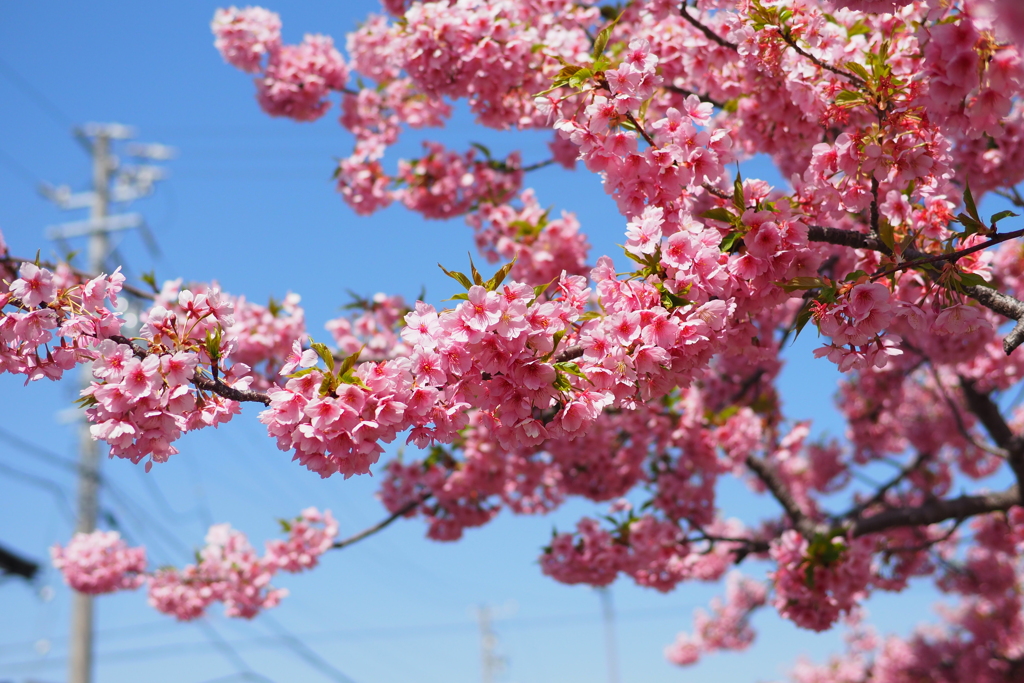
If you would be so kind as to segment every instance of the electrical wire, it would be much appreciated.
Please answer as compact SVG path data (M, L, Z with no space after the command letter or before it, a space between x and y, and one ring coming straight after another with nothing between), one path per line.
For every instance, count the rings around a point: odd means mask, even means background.
M48 98L2 59L0 59L0 75L2 75L40 108L45 111L58 124L69 129L74 128L76 124L61 108Z

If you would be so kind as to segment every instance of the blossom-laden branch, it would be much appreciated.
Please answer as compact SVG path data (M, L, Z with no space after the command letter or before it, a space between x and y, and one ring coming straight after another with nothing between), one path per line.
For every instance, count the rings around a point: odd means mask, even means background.
M977 393L1007 390L1022 376L1016 359L1000 357L990 316L934 283L907 277L870 280L880 261L927 269L950 229L964 177L984 193L1020 177L1020 52L1014 45L997 45L989 23L953 4L860 1L746 3L706 11L662 3L628 6L617 19L588 3L554 3L548 14L529 2L388 3L395 18L376 17L348 37L346 58L326 35L284 45L277 15L258 8L222 10L213 22L217 45L227 62L255 75L259 106L272 115L307 121L324 116L337 96L354 150L338 163L337 190L356 213L369 214L397 201L428 218L465 216L486 259L515 261L493 278L449 272L462 287L447 310L374 297L356 320L330 321L337 351L307 338L299 307L255 309L210 288L162 288L140 336L126 346L119 322L100 294L116 294L117 278L87 283L26 264L3 297L0 356L5 371L47 378L92 359L97 378L85 396L94 432L124 458L166 460L179 433L227 421L240 408L224 387L271 400L259 418L279 447L320 476L365 474L399 434L425 451L420 459L388 462L380 495L391 516L352 539L365 538L407 514L424 518L430 538L450 541L508 509L524 515L553 510L573 495L609 505L609 516L555 535L540 561L544 572L562 582L606 585L621 575L664 592L684 581L717 579L749 552L769 558L773 607L804 629L828 629L874 590L900 590L910 577L932 573L944 588L961 580L930 563L921 543L953 545L929 525L972 516L969 561L992 560L964 574L1015 577L1023 528L1016 490L948 498L949 472L983 479L1004 463L975 447L903 351L921 348L946 376L975 377ZM594 171L622 214L631 272L619 273L610 257L592 258L574 215L551 216L524 182L519 154L495 160L483 146L461 153L427 142L423 155L386 170L387 152L407 129L443 125L461 97L479 122L494 129L548 129L553 160ZM812 442L808 424L788 422L778 397L779 331L812 321L832 342L819 350L846 375L838 402L849 423L848 444ZM739 648L750 642L746 615L768 597L746 580L685 645L701 650ZM785 513L752 529L726 517L715 496L719 480L749 468L748 483L777 499ZM822 498L849 493L854 465L908 452L924 453L842 518L822 512ZM976 251L953 257L961 284L993 272L1008 292L1019 291L1023 259L1004 243L989 261ZM963 579L953 589L1007 610L977 623L1018 623L1017 580L969 588ZM771 154L783 177L795 178L793 193L727 171L749 153ZM1021 303L1006 294L968 285L958 290L998 313L1022 322ZM194 577L170 578L162 600L206 578L197 563ZM885 246L888 228L922 243L921 252ZM1004 654L1021 652L1023 637L991 632L978 642L1008 642ZM869 234L806 225L849 225L866 212ZM963 400L984 425L989 406L966 391ZM824 256L809 240L850 246ZM706 97L659 95L672 87ZM995 671L1001 660L993 656L976 668ZM814 55L843 55L834 67Z
M1024 342L1024 303L1014 297L990 288L977 285L969 285L961 288L965 294L987 308L1009 319L1017 321L1015 327L1004 339L1003 344L1004 352L1008 355ZM867 249L890 255L893 251L880 240L855 231L821 226L808 226L808 240L815 242L822 242L850 247L857 249ZM910 262L928 263L928 259L941 260L954 260L965 255L955 256L953 254L927 255L913 249L908 249L902 255L911 260L903 265L909 267ZM1017 231L1006 235L1018 236L1024 232ZM971 247L967 254L979 251ZM999 238L995 243L1007 241Z
M0 263L14 271L23 263L33 263L40 267L55 271L65 269L79 281L89 281L101 276L97 273L89 273L74 267L65 262L54 263L47 261L22 258L0 253ZM154 291L149 291L121 282L120 290L138 298L151 301L155 299Z

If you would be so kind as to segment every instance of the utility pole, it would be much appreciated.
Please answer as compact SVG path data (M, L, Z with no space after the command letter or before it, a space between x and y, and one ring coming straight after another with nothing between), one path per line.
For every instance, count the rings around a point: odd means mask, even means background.
M601 601L605 640L608 675L608 683L619 683L618 663L614 622L614 613L611 592L606 585L597 589Z
M129 202L152 193L154 181L165 178L163 169L148 165L120 168L119 160L113 153L113 142L134 137L134 129L120 124L89 124L75 131L75 136L90 154L92 161L92 191L73 194L67 186L56 187L44 186L40 188L42 194L63 209L89 208L89 220L66 223L47 229L47 237L63 242L71 237L87 236L88 273L97 274L105 271L111 248L110 236L112 232L145 226L141 215L134 213L110 214L111 202ZM92 596L73 591L68 683L93 683L94 604ZM98 513L100 450L83 416L79 430L79 463L77 532L87 533L95 530ZM160 145L138 145L129 147L129 154L137 157L161 160L171 158L174 152L171 148ZM80 382L83 388L88 387L91 380L91 365L83 365Z
M480 605L477 610L481 642L481 683L494 683L494 676L503 669L505 663L504 659L496 654L497 636L492 627L492 613L490 607L486 605Z

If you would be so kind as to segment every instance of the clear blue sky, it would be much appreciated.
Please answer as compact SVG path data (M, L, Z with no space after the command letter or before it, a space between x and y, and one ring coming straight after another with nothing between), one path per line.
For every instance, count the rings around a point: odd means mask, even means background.
M54 253L43 237L44 227L83 216L59 211L34 192L37 181L88 188L88 158L69 134L73 123L117 121L138 127L140 139L174 145L180 153L154 197L137 204L156 234L162 254L154 258L136 234L126 234L119 248L134 275L155 268L158 278L217 279L225 290L259 301L300 292L314 336L346 300L346 291L399 293L413 300L423 286L434 303L451 293L435 263L461 266L473 248L470 230L461 221L427 222L397 206L367 219L355 216L331 189L332 158L349 154L351 141L336 121L339 109L313 125L270 119L257 110L251 78L222 63L208 29L215 2L6 2L0 8L0 225L14 254ZM490 604L503 615L496 623L499 653L508 659L502 683L594 683L607 680L599 600L590 588L561 586L542 576L535 561L554 524L566 528L598 507L576 501L549 518L502 517L456 544L426 542L420 521L399 523L371 540L326 557L317 571L276 581L292 593L269 619L226 620L215 607L205 625L180 625L148 608L142 591L98 600L98 680L107 683L196 683L251 671L278 682L340 680L311 665L309 652L289 645L291 633L332 667L360 683L468 683L481 678L475 605ZM147 475L126 461L105 462L102 505L133 541L146 543L155 564L186 563L211 522L231 521L258 545L276 532L276 518L291 517L308 504L333 509L347 535L383 517L373 478L321 480L295 465L266 438L251 406L229 425L185 437L176 456ZM75 458L75 426L61 419L75 397L75 383L36 382L24 389L20 379L0 375L1 428L42 452L0 438L0 543L43 561L51 544L66 541L73 527L74 481L71 473L48 462L49 454ZM678 669L664 662L661 651L720 586L685 586L666 597L622 581L612 587L622 683L777 679L800 652L819 658L839 646L839 634L814 635L799 631L766 611L755 618L759 639L746 654L712 656L693 669ZM65 680L70 594L51 569L35 587L15 580L0 584L0 681ZM598 254L615 252L624 223L592 174L547 169L527 178L543 203L576 211ZM790 354L798 359L784 374L783 391L791 418L816 418L816 429L842 434L829 401L836 377L830 364L808 358L814 335L809 331ZM369 0L277 2L287 43L308 32L332 34L337 42L378 4ZM406 135L396 152L413 155L424 136L461 148L482 141L498 153L521 147L526 164L545 158L547 134L500 134L473 128L462 113L451 130ZM871 601L884 629L905 632L911 623L930 616L931 590ZM749 519L776 511L732 482L721 493L729 514ZM746 174L772 171L756 163ZM765 567L749 564L744 569L758 575Z

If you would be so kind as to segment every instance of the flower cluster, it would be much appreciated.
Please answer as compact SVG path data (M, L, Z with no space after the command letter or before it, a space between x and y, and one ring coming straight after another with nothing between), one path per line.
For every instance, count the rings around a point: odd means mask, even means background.
M701 655L722 650L740 651L746 649L753 641L754 633L749 624L749 617L752 612L766 603L767 591L763 584L734 571L729 573L726 582L726 594L724 602L717 598L712 601L710 614L700 609L695 613L693 634L680 634L675 642L666 649L665 656L669 661L682 666L696 663Z
M68 585L78 592L95 595L123 590L133 590L145 583L146 557L145 548L129 548L116 531L97 531L90 533L76 533L66 547L55 545L51 548L51 556L54 567L61 571Z
M147 574L145 548L129 548L116 532L77 533L66 547L55 545L51 551L54 565L72 588L83 593L96 594L135 589L147 583L150 604L158 610L184 621L201 617L212 603L221 601L225 606L225 614L230 617L253 618L260 610L276 606L288 592L269 585L277 571L296 573L316 566L321 555L332 547L338 532L338 525L329 511L321 513L315 508L308 508L295 520L281 522L289 536L287 540L268 540L264 557L259 557L244 535L226 524L212 525L206 537L206 545L196 553L197 562L182 569L162 568Z
M775 586L773 604L782 616L802 627L818 631L826 630L845 613L849 613L866 595L871 576L871 557L873 548L870 540L861 539L850 542L840 539L816 538L811 543L796 531L788 530L772 544L770 557L779 564L771 576Z
M186 431L225 422L239 411L238 403L213 394L205 396L193 390L192 384L201 366L213 372L230 352L230 347L222 345L222 329L234 325L233 306L217 289L198 294L182 289L170 309L158 304L146 312L146 322L140 333L147 343L147 348L106 338L99 345L100 356L92 367L95 380L82 393L93 437L108 442L113 456L123 457L137 463L148 456L147 471L156 462L163 462L177 451L172 444ZM246 364L234 363L218 381L236 389L247 389L253 379Z
M123 322L116 310L119 294L124 278L119 269L109 276L101 275L84 281L76 276L66 265L53 270L27 262L21 264L16 278L0 291L0 372L26 375L28 381L46 378L59 380L64 372L96 357L95 347L100 340L120 333ZM8 305L18 310L7 311Z

